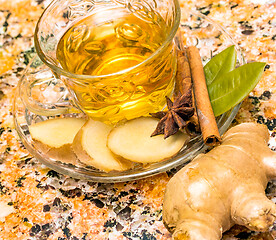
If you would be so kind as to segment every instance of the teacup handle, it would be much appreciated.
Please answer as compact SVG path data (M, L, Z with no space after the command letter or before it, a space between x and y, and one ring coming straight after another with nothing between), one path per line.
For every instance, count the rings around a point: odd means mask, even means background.
M51 69L46 66L36 55L28 66L18 84L19 95L26 108L32 112L39 115L46 116L52 116L71 113L80 113L81 111L74 104L71 99L71 97L64 83L53 73Z

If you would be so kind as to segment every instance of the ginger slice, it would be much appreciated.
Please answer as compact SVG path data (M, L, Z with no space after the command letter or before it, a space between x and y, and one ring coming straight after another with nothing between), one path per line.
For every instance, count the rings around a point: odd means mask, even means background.
M48 147L55 148L59 148L66 144L72 144L73 140L75 136L79 130L84 124L85 123L85 119L73 118L58 118L56 119L52 119L43 121L30 126L29 125L29 130L31 135L33 139L38 141L43 144L47 145Z
M112 128L112 127L101 122L90 119L81 129L76 136L73 142L72 148L75 153L80 161L86 164L107 172L114 170L120 171L124 171L132 168L134 164L121 158L116 156L107 148L106 144L108 135Z
M36 148L47 154L50 157L56 160L66 163L76 164L77 159L71 148L71 145L73 141L75 136L80 129L86 121L85 119L75 118L58 118L56 119L52 119L37 123L30 126L29 125L29 129L31 136L35 143Z
M178 153L183 146L185 142L188 138L188 135L180 132L166 139L165 140L163 135L151 137L151 135L158 123L158 120L154 118L141 117L127 122L114 128L109 135L107 144L109 149L114 153L126 159L130 160L134 162L145 163L149 163L158 162L171 157Z

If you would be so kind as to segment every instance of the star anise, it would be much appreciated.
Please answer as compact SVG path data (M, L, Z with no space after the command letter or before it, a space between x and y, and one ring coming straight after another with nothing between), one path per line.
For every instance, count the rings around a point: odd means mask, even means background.
M180 92L173 103L170 99L171 98L166 97L168 111L164 112L165 111L161 111L156 113L152 113L151 116L161 119L158 124L155 130L152 134L151 136L155 136L157 135L164 134L165 139L170 136L176 133L180 130L184 128L186 125L188 120L192 117L194 113L194 109L192 106L192 93L191 89L181 96Z

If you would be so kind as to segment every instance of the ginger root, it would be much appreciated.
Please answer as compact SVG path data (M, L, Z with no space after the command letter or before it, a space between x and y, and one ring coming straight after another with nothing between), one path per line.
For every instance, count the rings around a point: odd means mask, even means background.
M243 123L232 128L225 133L222 139L222 144L216 147L206 154L201 154L177 173L169 182L166 188L163 205L163 220L166 227L173 232L173 239L178 240L190 239L193 240L214 240L221 239L222 233L235 224L243 225L254 231L266 231L275 222L276 210L275 204L266 197L265 190L268 181L276 177L276 153L270 150L267 145L269 138L269 134L266 126L254 123Z

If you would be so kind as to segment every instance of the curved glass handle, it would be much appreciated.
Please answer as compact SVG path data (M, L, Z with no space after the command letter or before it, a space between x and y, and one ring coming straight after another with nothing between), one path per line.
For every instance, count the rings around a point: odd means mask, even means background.
M18 84L19 90L19 95L26 108L32 112L39 115L46 116L51 116L72 113L77 113L81 112L74 104L71 99L71 97L64 83L54 75L52 71L48 67L42 63L40 59L36 56L29 65L21 79Z

